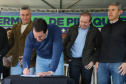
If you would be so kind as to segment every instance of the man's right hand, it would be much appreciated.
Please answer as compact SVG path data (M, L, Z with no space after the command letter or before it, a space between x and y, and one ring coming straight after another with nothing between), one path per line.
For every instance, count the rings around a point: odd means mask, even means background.
M3 66L8 66L6 65L10 64L10 61L5 57L4 56L3 62Z
M28 75L30 73L30 69L26 68L23 70L23 74L26 75Z
M7 63L7 67L10 68L11 66L11 61L8 65Z
M95 66L96 70L96 74L97 72L99 62L96 62Z

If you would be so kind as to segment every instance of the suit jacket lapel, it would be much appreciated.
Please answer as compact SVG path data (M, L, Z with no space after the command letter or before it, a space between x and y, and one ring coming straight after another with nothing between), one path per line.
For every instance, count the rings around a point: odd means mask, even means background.
M21 22L17 25L16 30L17 34L20 39L21 35Z

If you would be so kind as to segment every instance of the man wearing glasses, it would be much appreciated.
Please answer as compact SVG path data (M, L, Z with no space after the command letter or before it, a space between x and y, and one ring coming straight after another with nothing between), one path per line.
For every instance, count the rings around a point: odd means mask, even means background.
M42 76L43 78L43 76L58 75L63 75L63 57L62 53L63 49L62 44L62 37L60 28L58 26L51 24L47 25L46 21L43 19L36 19L38 20L34 21L32 26L33 30L29 33L27 39L26 37L25 48L22 62L23 64L23 69L24 67L23 73L27 75L30 71L29 66L30 68L30 60L32 52L33 47L35 49L36 49L37 56L36 61L36 73L38 76Z

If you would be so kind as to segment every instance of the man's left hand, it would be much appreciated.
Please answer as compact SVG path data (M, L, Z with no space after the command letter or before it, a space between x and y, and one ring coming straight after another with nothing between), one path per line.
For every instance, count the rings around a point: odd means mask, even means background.
M23 56L19 56L19 57L21 60L20 61L20 65L22 65L22 60Z
M87 69L91 69L93 67L94 63L92 61L87 65L84 67Z
M50 71L46 72L39 72L37 75L41 77L47 76L51 76L54 72Z
M122 76L123 74L123 77L126 73L126 63L122 63L118 69L119 69L121 70L117 73L121 73Z

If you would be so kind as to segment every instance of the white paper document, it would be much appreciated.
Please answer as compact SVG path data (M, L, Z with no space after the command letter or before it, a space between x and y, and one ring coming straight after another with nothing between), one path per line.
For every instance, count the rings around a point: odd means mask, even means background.
M20 76L27 77L38 77L40 76L34 75L22 75Z

